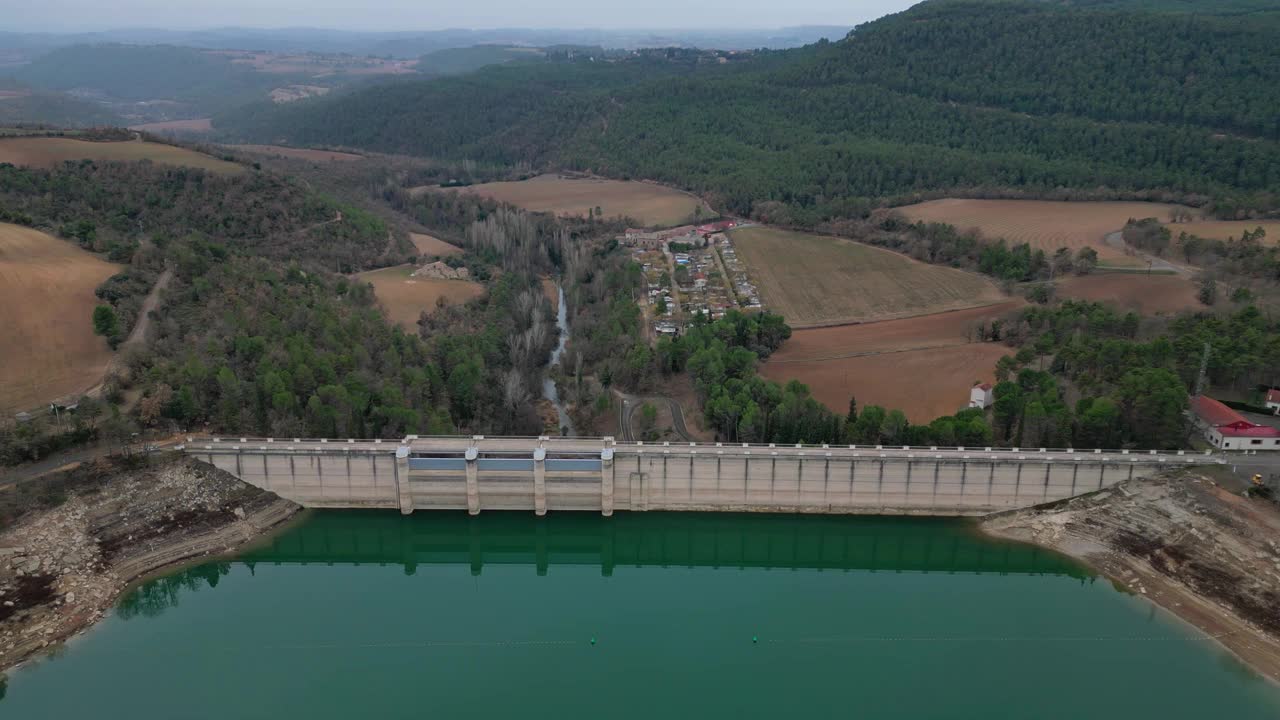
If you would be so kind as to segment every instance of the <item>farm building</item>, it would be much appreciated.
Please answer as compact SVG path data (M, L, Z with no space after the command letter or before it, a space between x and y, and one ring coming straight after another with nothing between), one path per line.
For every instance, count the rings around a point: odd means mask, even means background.
M1266 395L1265 402L1266 407L1275 414L1280 414L1280 390L1274 389L1269 389Z
M984 383L972 385L970 396L969 407L983 409L990 407L993 403L993 385L990 383Z
M1198 426L1212 445L1216 448L1234 450L1280 450L1280 430L1250 422L1237 412L1217 400L1199 394L1191 399L1191 410Z
M647 249L661 249L665 244L667 240L663 233L655 232L650 232L638 229L628 228L620 239L624 244L635 247Z

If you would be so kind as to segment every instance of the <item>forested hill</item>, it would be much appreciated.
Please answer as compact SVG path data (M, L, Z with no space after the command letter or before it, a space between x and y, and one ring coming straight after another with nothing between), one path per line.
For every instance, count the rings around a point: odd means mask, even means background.
M390 85L295 107L256 108L218 118L217 126L246 139L341 145L458 159L529 163L664 180L702 193L724 209L802 226L858 213L887 200L946 190L1047 192L1070 188L1104 194L1214 200L1223 214L1276 209L1280 196L1280 57L1275 14L1197 14L1188 2L1109 1L1098 8L1019 0L935 0L857 28L847 39L789 51L759 53L723 64L658 53L616 63L560 62L490 68L464 77ZM1231 9L1266 7L1254 0L1236 0Z

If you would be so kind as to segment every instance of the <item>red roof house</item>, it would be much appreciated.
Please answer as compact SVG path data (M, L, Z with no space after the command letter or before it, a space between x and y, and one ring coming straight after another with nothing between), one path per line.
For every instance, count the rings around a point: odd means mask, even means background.
M1216 446L1226 449L1280 449L1280 431L1275 428L1250 422L1244 416L1215 399L1202 395L1191 398L1190 407L1204 429L1209 440Z

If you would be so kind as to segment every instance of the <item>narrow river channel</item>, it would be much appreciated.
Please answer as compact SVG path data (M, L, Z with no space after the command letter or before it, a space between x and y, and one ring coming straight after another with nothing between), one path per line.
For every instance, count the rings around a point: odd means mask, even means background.
M559 332L558 341L546 366L543 381L543 396L553 404L556 410L558 418L558 425L561 430L561 434L567 436L577 436L572 421L559 398L554 379L549 374L551 370L559 364L569 338L570 331L567 319L567 310L563 286L557 283L557 289L558 297L557 302L556 325Z
M1190 630L1063 558L1028 546L992 542L975 536L966 523L928 519L669 514L481 514L321 511L260 547L229 561L209 562L147 583L123 600L113 614L59 655L11 673L0 718L28 718L646 718L1189 718L1265 719L1280 717L1279 693Z

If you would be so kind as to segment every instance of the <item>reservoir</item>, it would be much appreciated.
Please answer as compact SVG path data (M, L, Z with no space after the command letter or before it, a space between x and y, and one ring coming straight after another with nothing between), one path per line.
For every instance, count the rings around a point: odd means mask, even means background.
M1190 629L1061 556L1037 548L981 539L966 522L923 518L649 513L480 514L320 511L234 559L207 562L151 581L124 597L112 614L60 653L11 673L0 708L2 718L588 718L1190 718L1273 719L1280 716L1280 693Z

